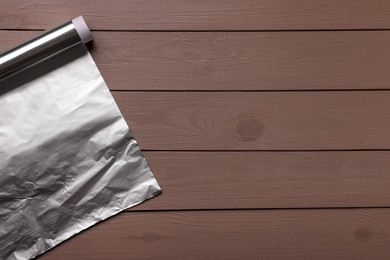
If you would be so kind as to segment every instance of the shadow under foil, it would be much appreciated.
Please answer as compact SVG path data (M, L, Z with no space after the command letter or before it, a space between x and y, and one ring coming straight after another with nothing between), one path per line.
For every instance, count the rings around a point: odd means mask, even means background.
M0 79L0 96L16 88L25 84L50 72L86 54L88 51L85 45L81 42L80 42L41 60L6 77L7 78Z

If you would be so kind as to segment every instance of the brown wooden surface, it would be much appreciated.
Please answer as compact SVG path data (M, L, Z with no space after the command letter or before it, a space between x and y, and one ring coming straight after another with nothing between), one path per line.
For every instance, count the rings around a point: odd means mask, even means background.
M386 0L326 0L222 0L129 0L98 0L90 1L68 0L46 0L34 1L12 0L2 0L0 11L0 29L8 28L19 29L40 29L49 27L54 24L81 14L85 16L92 29L109 30L289 30L312 29L390 29L390 2Z
M311 260L347 259L352 260L386 260L390 254L390 209L373 209L325 210L320 210L228 211L166 212L126 212L99 225L60 246L40 259L88 259L92 260L115 259L238 259L300 260L304 259Z
M263 90L364 89L390 89L390 74L387 70L390 66L390 50L388 46L390 39L390 31L309 31L307 32L139 32L94 32L94 47L91 52L109 86L113 90ZM0 48L3 49L35 34L37 32L13 31L2 31L0 35Z
M355 151L351 152L237 152L145 152L145 156L163 189L163 194L136 207L131 210L231 209L254 208L299 208L322 207L359 207L390 206L390 152L364 152Z
M384 0L273 0L209 0L126 0L108 1L46 0L38 1L0 0L0 50L8 47L45 29L82 14L93 31L95 42L91 52L163 189L163 194L103 223L99 224L44 255L42 259L307 259L359 259L390 260L390 188L390 91L390 44L390 1Z
M114 96L130 126L143 149L160 150L301 150L366 149L390 149L390 91L364 91L328 92L308 91L305 92L200 92L113 92Z

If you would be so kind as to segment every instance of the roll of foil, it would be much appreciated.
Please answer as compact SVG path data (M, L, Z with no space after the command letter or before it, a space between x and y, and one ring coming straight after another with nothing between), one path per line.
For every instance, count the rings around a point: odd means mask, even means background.
M83 230L101 221L160 193L160 188L152 173L123 117L85 45L92 38L83 20L80 16L51 30L46 31L34 38L0 55L0 232L0 259L30 259L37 256Z

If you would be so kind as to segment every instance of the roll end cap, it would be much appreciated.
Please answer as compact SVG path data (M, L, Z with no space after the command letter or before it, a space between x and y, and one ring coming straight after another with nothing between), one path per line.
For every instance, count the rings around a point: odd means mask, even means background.
M79 35L81 40L84 44L89 42L93 40L91 32L89 29L82 16L80 16L72 20L72 22L75 27L75 28Z

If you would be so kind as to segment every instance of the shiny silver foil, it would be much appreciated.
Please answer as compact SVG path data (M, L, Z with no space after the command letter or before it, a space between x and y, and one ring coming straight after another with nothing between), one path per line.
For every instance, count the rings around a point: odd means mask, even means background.
M154 196L160 192L160 188L95 64L78 33L73 22L71 21L46 32L0 55L0 259L31 259L92 225Z

